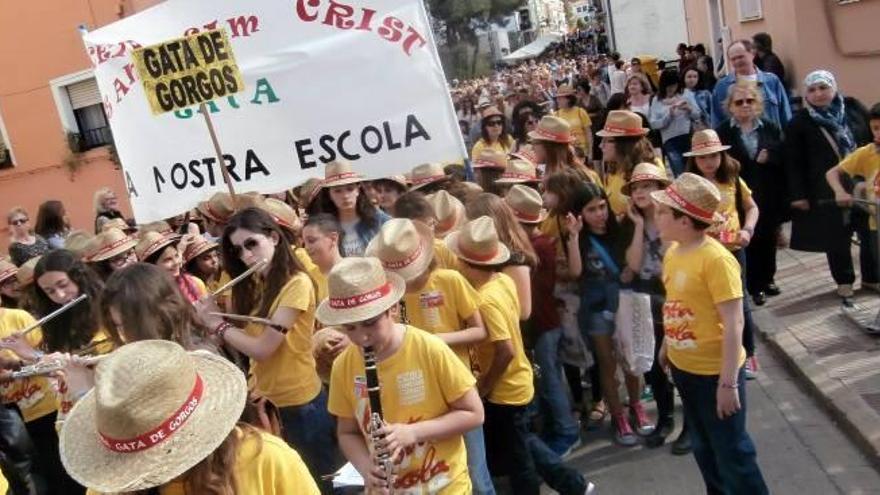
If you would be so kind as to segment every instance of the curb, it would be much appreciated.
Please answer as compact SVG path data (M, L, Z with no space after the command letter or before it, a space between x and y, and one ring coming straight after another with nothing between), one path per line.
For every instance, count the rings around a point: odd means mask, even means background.
M808 350L786 326L766 308L752 311L759 334L795 375L813 398L817 400L826 411L830 413L832 419L856 445L875 469L880 470L880 429L880 416L857 394L831 375L827 367L818 363Z

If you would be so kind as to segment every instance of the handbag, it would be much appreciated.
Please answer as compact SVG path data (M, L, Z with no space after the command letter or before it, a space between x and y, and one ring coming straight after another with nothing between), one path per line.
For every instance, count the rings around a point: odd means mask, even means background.
M614 342L620 360L627 372L632 375L640 375L649 371L653 365L655 345L650 295L645 293L628 290L621 290L619 296L619 306L615 316L615 325Z

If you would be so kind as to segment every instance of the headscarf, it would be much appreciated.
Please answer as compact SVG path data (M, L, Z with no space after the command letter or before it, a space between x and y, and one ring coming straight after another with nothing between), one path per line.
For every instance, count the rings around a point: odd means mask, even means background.
M829 71L819 70L809 73L804 80L804 87L808 88L817 84L825 84L832 88L836 93L828 107L814 107L805 101L805 105L812 119L831 134L837 143L840 155L845 156L855 150L856 144L853 134L847 122L843 97L838 89L835 77Z

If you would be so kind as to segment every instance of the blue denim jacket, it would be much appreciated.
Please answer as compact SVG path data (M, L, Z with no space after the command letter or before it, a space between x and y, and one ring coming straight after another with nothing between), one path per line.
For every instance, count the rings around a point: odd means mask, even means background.
M764 112L763 117L777 125L780 129L784 129L793 116L785 87L774 74L757 70L757 82L762 91L764 99ZM724 107L724 103L730 87L736 82L735 74L729 74L717 82L713 92L712 128L716 128L730 116Z

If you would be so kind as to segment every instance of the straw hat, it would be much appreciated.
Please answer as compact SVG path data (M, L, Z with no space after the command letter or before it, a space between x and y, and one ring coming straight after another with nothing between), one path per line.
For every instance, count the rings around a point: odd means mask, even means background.
M96 236L88 232L80 230L75 230L68 235L64 242L64 249L69 250L79 257L83 257L88 252L89 244ZM106 228L106 223L104 227Z
M570 85L567 84L560 86L557 90L556 96L559 97L568 96L572 96L576 94L575 89Z
M281 227L293 232L298 232L302 226L302 222L294 209L283 201L273 198L266 198L262 203L260 208L267 212Z
M627 196L630 195L632 185L637 182L646 181L655 181L661 183L664 188L672 182L667 177L664 170L653 163L644 162L638 164L633 170L629 181L621 187L621 193Z
M534 151L531 145L524 145L515 152L510 153L511 157L529 162L533 165L537 163L537 156Z
M325 168L325 177L320 187L326 188L343 185L359 183L365 180L363 176L353 171L350 163L344 160L329 162Z
M480 117L484 120L494 116L505 116L496 106L490 106L483 110Z
M252 208L265 209L264 205L266 198L260 193L253 191L243 193L239 194L238 193L236 202L237 210L238 211L248 208Z
M448 178L441 164L437 163L429 163L419 165L413 168L411 174L411 189L415 191L429 184L446 180Z
M490 216L482 216L467 223L458 231L452 233L445 238L446 245L458 258L475 265L489 266L496 265L506 262L510 257L510 250L503 244L499 240L494 221Z
M178 343L162 340L146 340L127 344L117 349L98 364L95 373L95 387L76 403L64 422L59 435L60 456L66 471L80 484L104 493L130 492L156 487L177 478L217 449L235 427L247 400L247 386L243 373L226 359L205 351L187 353Z
M712 182L698 175L691 173L682 173L672 184L662 191L655 191L651 193L652 198L657 202L676 210L692 218L708 224L712 224L721 220L721 215L716 212L721 200L720 192Z
M691 150L682 154L686 157L701 156L721 152L728 150L731 146L723 145L715 130L711 129L706 129L695 133L692 137L691 142Z
M40 260L42 256L37 256L28 260L20 266L16 274L16 277L21 287L26 286L34 282L35 267Z
M100 234L94 237L88 245L83 256L85 262L97 262L107 260L127 252L136 246L138 242L136 239L126 234L122 230L115 228L106 229Z
M158 232L152 231L142 235L135 248L136 254L139 261L143 262L152 255L179 240L180 236L174 235L164 235Z
M163 235L170 235L174 233L172 229L168 223L164 221L157 221L150 223L141 225L139 230L142 236L147 233L152 232L156 232Z
M187 244L183 254L184 263L188 263L199 256L203 254L219 247L217 243L209 241L201 235L195 235L190 243Z
M137 228L130 225L122 218L113 218L103 223L100 230L104 231L110 228L116 228L123 231L128 233L133 232L137 230Z
M0 259L0 283L16 275L19 269L12 263L6 259Z
M365 255L375 257L379 259L384 269L397 274L407 282L414 280L427 270L433 258L433 242L434 234L431 227L420 222L402 218L395 218L387 221L366 248Z
M348 257L343 259L332 268L327 277L328 291L329 297L320 303L316 311L316 317L324 326L344 325L368 320L379 315L399 302L405 291L405 282L398 274L384 271L380 260L372 258Z
M490 149L485 149L473 160L473 168L490 168L504 170L507 168L508 162L507 154L503 152Z
M538 182L536 166L531 162L515 159L508 162L508 166L500 178L495 181L497 183L512 184L516 184Z
M541 195L533 188L519 184L516 184L509 190L504 199L519 222L525 224L537 224L542 222L546 218L548 214L547 210L543 208L543 203Z
M389 181L401 186L405 192L409 187L409 183L405 175L393 175L391 176L384 177L375 180L378 181Z
M546 141L564 144L568 144L573 142L571 134L571 128L568 122L561 118L548 115L541 118L535 130L528 133L528 137L533 140L540 141Z
M449 233L457 229L462 225L466 218L466 213L464 204L445 190L441 190L433 194L426 196L426 200L430 203L433 208L437 222L434 228L434 235L438 238L443 238Z
M200 202L197 207L200 214L210 220L216 223L225 224L232 216L235 212L235 205L233 199L229 193L225 192L217 192L211 196L209 200Z
M596 135L602 137L636 137L646 135L650 130L642 127L642 117L635 113L627 110L614 110L609 113L604 126L602 130L597 132Z

